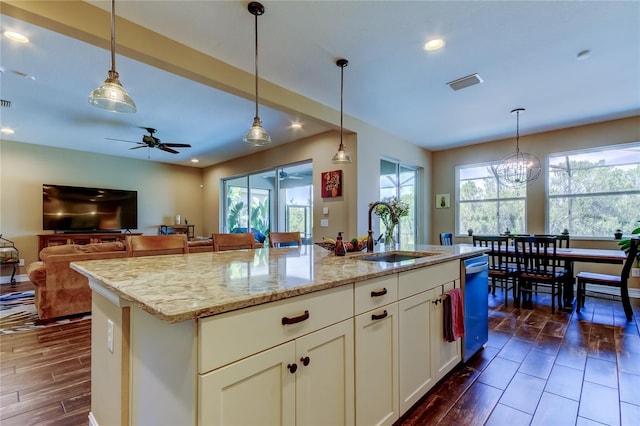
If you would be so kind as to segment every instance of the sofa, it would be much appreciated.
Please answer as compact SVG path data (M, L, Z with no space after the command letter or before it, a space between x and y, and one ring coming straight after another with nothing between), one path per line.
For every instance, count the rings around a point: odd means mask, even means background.
M119 241L81 245L70 244L47 247L40 251L40 261L30 264L27 270L27 275L35 286L35 306L40 320L49 320L54 318L91 312L91 291L88 285L88 279L84 276L70 268L70 263L74 261L119 258L127 257L126 245Z
M132 256L124 242L118 241L80 245L71 244L46 247L40 251L40 260L29 265L27 271L28 276L35 286L35 306L40 320L49 320L60 317L82 314L91 311L91 291L88 284L88 279L70 267L71 262L86 260L96 260L128 257ZM188 253L209 252L213 251L212 239L201 238L188 242Z

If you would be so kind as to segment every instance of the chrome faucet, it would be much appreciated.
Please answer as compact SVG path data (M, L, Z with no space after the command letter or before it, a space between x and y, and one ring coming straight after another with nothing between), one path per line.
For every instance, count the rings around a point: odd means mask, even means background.
M381 201L376 201L370 205L368 213L368 229L367 248L367 252L373 252L374 247L374 243L372 225L372 212L374 208L378 205L383 205L388 208L391 213L392 209L391 205L385 202Z

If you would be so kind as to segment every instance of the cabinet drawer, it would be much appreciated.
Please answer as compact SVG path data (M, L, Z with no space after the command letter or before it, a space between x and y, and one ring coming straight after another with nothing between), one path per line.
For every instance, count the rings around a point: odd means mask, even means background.
M431 289L444 284L448 282L457 280L460 276L460 262L457 260L423 268L403 272L399 274L398 287L399 299L405 298L423 291Z
M371 310L379 308L381 306L397 301L398 293L398 278L396 273L385 277L376 278L361 282L355 283L355 315Z
M322 328L349 318L353 317L353 284L335 288L223 314L200 319L198 323L199 336L198 355L198 370L201 374ZM303 316L308 311L308 318L293 324L283 325L283 318L295 319Z

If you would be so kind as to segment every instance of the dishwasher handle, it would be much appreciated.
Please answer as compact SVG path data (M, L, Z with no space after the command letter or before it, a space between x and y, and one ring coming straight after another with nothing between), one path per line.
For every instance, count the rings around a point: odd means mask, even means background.
M469 265L465 265L465 273L468 275L475 274L479 273L488 268L488 262L477 262Z

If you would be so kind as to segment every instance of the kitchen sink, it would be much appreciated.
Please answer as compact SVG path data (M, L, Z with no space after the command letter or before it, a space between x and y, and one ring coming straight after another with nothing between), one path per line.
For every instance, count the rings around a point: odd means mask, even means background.
M442 253L422 252L411 252L395 251L393 252L387 252L374 254L370 254L355 256L354 259L363 261L376 262L380 262L393 263L417 259L428 256L432 256L441 254Z

